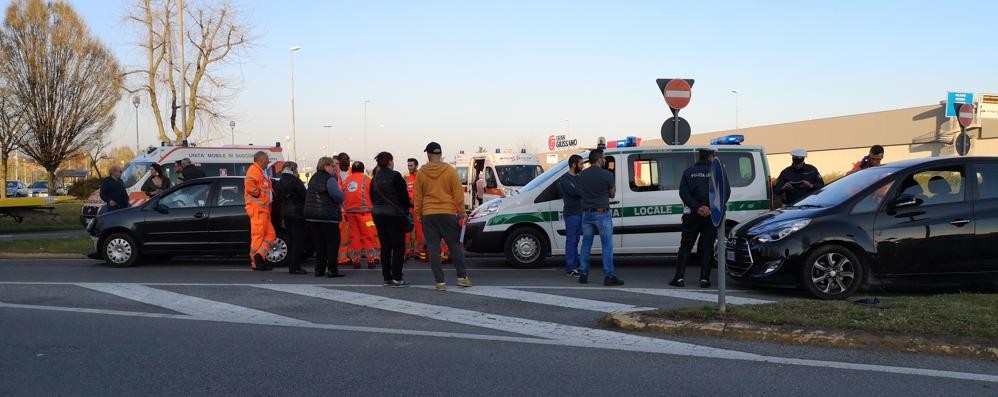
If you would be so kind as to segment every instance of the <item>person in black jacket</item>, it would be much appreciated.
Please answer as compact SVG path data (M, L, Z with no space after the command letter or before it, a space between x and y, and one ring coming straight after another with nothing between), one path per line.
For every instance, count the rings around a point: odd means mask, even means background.
M318 160L315 173L309 181L304 204L304 216L313 238L317 259L315 270L315 277L322 277L328 271L328 277L344 277L337 269L337 256L341 238L339 224L342 217L342 205L344 198L337 175L335 161L329 157L323 157Z
M305 186L298 177L298 165L293 162L285 162L282 169L282 174L277 186L276 196L280 197L280 211L283 224L288 237L288 250L289 260L288 265L290 274L309 274L301 266L301 257L304 250L305 228L304 207L306 192Z
M810 164L805 163L807 152L801 149L791 151L792 165L783 170L780 174L773 187L773 191L776 196L784 196L783 202L785 206L792 205L805 198L824 186L824 181L816 167Z
M716 154L713 148L697 149L698 160L695 164L684 171L680 184L679 193L684 205L684 214L682 218L682 234L675 275L669 285L681 288L685 286L684 274L691 255L693 246L699 235L698 253L701 264L700 281L700 288L710 288L710 276L714 247L718 231L711 221L711 214L709 204L709 193L711 166ZM724 181L726 194L722 201L726 206L730 193L730 187L726 175Z
M408 194L406 182L400 173L394 170L393 156L387 152L381 152L375 158L378 171L371 182L371 200L374 205L372 212L381 246L382 272L385 286L400 287L406 287L411 284L403 278L402 271L405 258L405 235L409 230L408 212L412 206Z
M193 164L189 158L185 158L181 160L182 168L181 174L185 182L200 178L204 178L205 174L201 168Z
M112 166L109 170L109 176L102 180L99 193L101 199L106 203L102 212L109 212L121 209L128 208L130 205L127 192L121 179L122 173L122 168L118 166Z

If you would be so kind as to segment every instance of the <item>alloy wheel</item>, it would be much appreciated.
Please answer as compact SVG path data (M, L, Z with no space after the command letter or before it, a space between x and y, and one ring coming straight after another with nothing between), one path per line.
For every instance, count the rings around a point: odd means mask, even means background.
M817 258L813 264L810 275L812 284L819 290L826 294L839 294L849 290L856 281L856 270L855 266L851 260L845 256L835 252L831 252Z

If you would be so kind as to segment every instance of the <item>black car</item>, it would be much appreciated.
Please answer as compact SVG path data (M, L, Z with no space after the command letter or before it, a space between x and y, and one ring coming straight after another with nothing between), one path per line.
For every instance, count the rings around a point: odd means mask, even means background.
M893 281L942 282L992 282L998 278L998 157L964 157L960 158L933 158L903 161L861 171L837 180L793 206L762 215L735 228L728 240L726 261L728 273L735 280L802 287L813 296L824 299L840 299L848 297L865 284L879 284Z
M100 215L88 225L87 230L93 238L96 252L92 257L106 260L108 264L118 267L134 266L141 257L160 258L181 255L243 255L248 257L250 237L250 224L244 205L244 177L210 177L193 180L170 188L140 205ZM283 265L287 257L287 246L279 219L274 219L277 236L277 248L266 258L276 265Z

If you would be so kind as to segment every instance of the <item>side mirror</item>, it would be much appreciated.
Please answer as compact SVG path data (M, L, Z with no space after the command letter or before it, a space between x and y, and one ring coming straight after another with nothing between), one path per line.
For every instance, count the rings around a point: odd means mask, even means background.
M167 207L163 205L157 200L156 202L152 203L152 208L156 211L163 214L167 214L168 212L168 207Z
M900 196L892 202L891 206L895 209L907 208L922 205L924 201L920 198L916 197L912 195L905 194Z

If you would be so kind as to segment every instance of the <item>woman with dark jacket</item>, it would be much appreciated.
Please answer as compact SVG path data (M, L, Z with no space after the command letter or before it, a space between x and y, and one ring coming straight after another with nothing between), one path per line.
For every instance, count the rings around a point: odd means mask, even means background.
M385 286L406 287L411 284L402 278L402 271L405 255L405 235L408 231L408 216L411 205L405 180L399 172L393 170L394 166L393 157L390 153L381 152L376 157L378 171L371 183L371 200L374 205L372 212L381 246L382 272Z
M306 191L305 186L299 178L297 164L293 162L285 162L282 169L282 174L278 182L276 195L280 197L280 214L288 239L287 243L289 259L288 264L290 274L309 274L301 266L301 259L305 245L305 230L304 207Z
M166 176L161 165L155 163L151 165L150 176L143 185L141 190L150 197L156 196L171 186L171 181Z
M327 271L330 278L343 276L337 269L337 256L341 238L340 234L339 223L342 217L342 206L344 195L337 177L336 164L332 158L323 157L318 160L315 173L309 181L304 204L304 217L314 240L314 246L317 258L315 273L315 277L322 277Z

